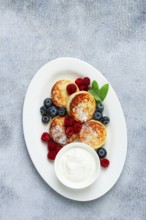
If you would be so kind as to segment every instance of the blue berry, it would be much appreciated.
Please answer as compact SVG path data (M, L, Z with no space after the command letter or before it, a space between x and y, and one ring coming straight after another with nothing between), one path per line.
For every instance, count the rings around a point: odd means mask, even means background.
M42 115L46 115L47 111L46 107L44 106L43 105L40 109L41 116Z
M58 110L56 106L51 106L48 110L50 116L54 117L58 114Z
M58 111L59 116L65 116L67 113L66 109L64 108L59 108Z
M99 112L103 112L104 108L103 104L101 103L96 103L96 110Z
M104 116L103 118L102 116L101 122L105 125L107 125L110 121L110 120L108 116Z
M102 113L97 111L96 111L93 116L93 119L100 121L100 120L102 117Z
M50 107L48 108L46 108L46 115L50 116Z
M96 151L100 159L101 158L105 158L107 154L106 150L105 149L101 147L102 148L98 148L97 151Z
M44 115L43 117L42 115L42 122L44 123L48 123L50 121L50 117L48 115Z
M47 108L51 106L52 104L52 99L50 98L46 98L44 101L44 106L48 107Z

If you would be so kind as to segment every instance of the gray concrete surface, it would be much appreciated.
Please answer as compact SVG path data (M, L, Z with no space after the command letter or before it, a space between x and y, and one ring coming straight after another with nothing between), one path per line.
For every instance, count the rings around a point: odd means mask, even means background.
M138 0L104 0L93 0L89 1L77 0L72 1L62 0L23 0L0 0L0 114L0 220L88 220L142 220L146 219L146 107L146 13L146 1ZM123 107L127 123L128 133L128 150L126 162L123 172L119 180L115 186L111 191L101 198L95 201L82 203L69 200L59 195L50 188L41 178L34 168L27 152L23 136L22 127L22 110L23 102L26 91L31 79L39 68L47 62L57 57L63 56L76 57L88 62L100 70L110 82L115 90Z

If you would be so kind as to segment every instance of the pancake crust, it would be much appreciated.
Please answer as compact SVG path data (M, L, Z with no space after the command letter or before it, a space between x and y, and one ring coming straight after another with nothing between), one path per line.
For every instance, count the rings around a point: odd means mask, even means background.
M91 121L86 122L83 124L81 129L78 135L79 140L84 143L89 145L93 148L96 149L100 147L105 143L106 139L106 128L101 122L93 120L89 120Z
M56 116L52 121L50 125L49 131L50 129L50 134L53 140L58 143L63 145L67 144L71 142L75 139L77 135L75 134L74 133L71 137L67 137L65 133L64 121L65 117Z
M93 115L95 111L96 103L93 96L89 93L84 91L82 92L77 92L70 96L68 107L68 109L70 116L72 116L76 121L85 122L91 119L92 119Z
M54 85L51 92L52 99L54 104L59 107L66 107L68 99L69 99L69 96L66 90L67 85L70 84L75 84L77 88L77 92L78 90L78 89L77 85L73 82L69 80L59 80L61 81L57 81Z

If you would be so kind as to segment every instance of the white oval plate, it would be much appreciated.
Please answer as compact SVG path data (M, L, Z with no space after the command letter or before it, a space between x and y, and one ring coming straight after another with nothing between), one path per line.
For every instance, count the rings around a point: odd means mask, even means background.
M111 189L118 179L122 171L124 164L126 156L127 146L127 133L125 121L122 109L118 99L112 87L110 86L109 92L104 102L104 108L105 106L104 115L110 116L110 123L107 127L107 140L105 146L107 150L107 156L110 161L110 166L106 169L102 169L98 178L95 183L91 186L87 188L80 190L73 190L68 188L61 184L55 175L53 162L47 159L47 146L41 142L40 137L43 132L48 131L48 125L44 125L41 121L40 111L39 110L42 105L43 101L46 97L50 97L51 88L55 82L61 79L69 79L74 81L78 77L89 76L91 80L95 80L98 81L100 86L108 82L103 75L96 69L87 63L75 58L59 58L49 62L40 69L33 78L28 88L25 98L23 110L23 130L27 148L30 156L35 167L41 176L48 184L51 187L57 192L63 196L69 198L73 200L82 201L87 201L97 199L103 195Z

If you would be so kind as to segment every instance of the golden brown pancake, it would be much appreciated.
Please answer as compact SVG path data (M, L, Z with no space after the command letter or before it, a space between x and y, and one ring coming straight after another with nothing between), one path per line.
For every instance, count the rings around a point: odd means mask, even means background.
M89 145L93 148L96 149L100 147L105 143L106 139L106 128L101 122L93 120L89 120L91 121L88 121L83 124L82 123L82 127L78 135L79 140L84 143Z
M69 80L59 80L61 81L57 81L54 85L51 92L52 99L54 104L59 107L65 107L65 109L69 98L69 96L66 90L67 85L70 84L74 84L77 88L77 92L78 90L78 89L77 85L73 82Z
M93 96L90 93L83 91L79 92L77 92L71 95L68 101L67 108L69 115L73 117L76 121L85 122L91 119L92 119L95 110L96 104L96 103Z
M65 133L64 121L65 117L56 116L52 121L50 125L49 131L50 129L50 134L53 140L58 143L63 145L67 144L71 142L75 139L77 135L75 134L74 133L71 137L67 137L67 135Z

